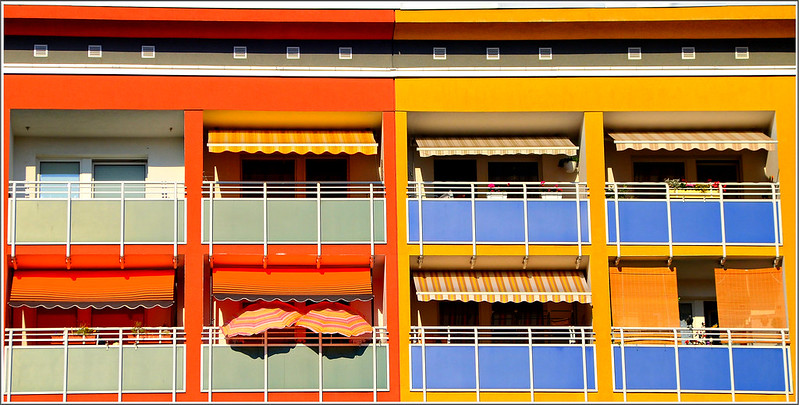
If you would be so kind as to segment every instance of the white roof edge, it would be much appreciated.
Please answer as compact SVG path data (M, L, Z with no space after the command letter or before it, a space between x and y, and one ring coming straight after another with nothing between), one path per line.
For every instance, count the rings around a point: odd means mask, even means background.
M474 2L452 1L292 1L194 1L188 2L180 1L40 1L11 0L2 2L8 5L52 5L75 6L118 7L177 8L256 9L379 9L412 10L505 9L587 8L664 8L687 7L759 6L764 5L797 5L796 1L597 1L512 1L498 2L484 1Z

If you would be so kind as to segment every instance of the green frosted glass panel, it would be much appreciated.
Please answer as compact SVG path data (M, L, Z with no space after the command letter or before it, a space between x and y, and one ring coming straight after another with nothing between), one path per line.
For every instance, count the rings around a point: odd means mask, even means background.
M322 242L347 242L364 241L368 242L370 239L370 226L369 201L347 200L335 200L331 201L322 201L321 205L322 233Z
M67 201L58 201L16 200L16 232L17 242L21 243L30 242L48 242L65 243L67 230Z
M373 376L373 369L377 370L377 389L387 389L386 347L377 347L378 357L375 369L372 346L332 346L323 348L323 388L328 389L372 389L375 383Z
M137 391L141 390L154 391L171 391L173 382L172 378L173 362L173 356L175 359L175 380L176 390L183 390L183 371L185 363L183 347L177 346L173 354L173 346L160 346L140 345L136 347L123 347L123 391Z
M74 242L119 242L121 229L121 210L120 201L108 201L91 200L87 201L72 201L72 229L71 240Z
M269 200L268 205L268 238L270 242L298 242L296 243L308 242L315 243L317 240L317 208L315 200L309 200L289 199L287 200Z
M263 390L264 382L263 346L215 346L213 352L213 356L210 360L213 365L213 390ZM208 366L209 362L208 347L203 346L203 390L208 390Z
M385 225L386 219L384 214L385 206L385 200L375 200L374 203L374 214L375 218L374 223L375 241L377 242L386 243L385 232Z
M213 225L214 243L233 242L263 242L263 200L249 199L214 199L213 204ZM204 201L204 241L208 242L209 222L210 214L208 201Z
M125 204L125 241L133 243L138 242L144 243L161 242L174 242L174 200L127 200ZM178 201L178 224L178 243L184 242L184 201Z
M34 393L63 392L64 352L63 347L32 347L30 348L14 348L10 360L7 354L5 358L7 370L9 361L11 361L11 389L13 393ZM9 353L10 348L6 348L6 354Z
M93 346L87 347L69 346L68 353L68 371L67 386L69 392L118 391L118 347Z
M319 356L316 346L307 346L302 343L297 345L275 346L268 346L269 359L268 382L270 390L285 389L318 389Z

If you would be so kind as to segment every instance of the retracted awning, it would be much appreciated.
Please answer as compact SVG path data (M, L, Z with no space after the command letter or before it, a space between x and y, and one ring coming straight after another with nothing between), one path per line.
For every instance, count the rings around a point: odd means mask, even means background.
M560 136L524 136L504 137L444 136L416 137L417 149L421 157L464 155L489 155L541 154L576 156L578 148L568 138Z
M564 271L422 271L412 273L418 301L444 300L453 301L518 302L563 302L591 303L591 297L583 271L562 270Z
M351 154L361 153L367 155L373 155L377 153L377 144L371 131L289 131L267 130L209 130L208 135L208 144L209 152L216 153L227 152L244 152L253 153L260 152L268 154L277 153L320 154L328 152L334 154L342 153Z
M86 309L90 307L98 309L104 308L169 307L174 303L174 270L16 270L13 275L9 303L12 307L74 308Z
M743 132L721 131L709 132L691 131L687 132L617 132L608 134L614 141L617 151L628 150L655 150L662 149L671 151L676 150L689 150L696 149L702 151L713 149L718 150L732 150L736 151L747 150L773 150L777 142L762 132Z
M216 300L253 301L263 300L265 301L278 300L286 302L291 301L336 301L340 300L353 301L357 300L366 301L373 299L371 273L369 267L361 268L284 269L242 268L213 268L213 295Z

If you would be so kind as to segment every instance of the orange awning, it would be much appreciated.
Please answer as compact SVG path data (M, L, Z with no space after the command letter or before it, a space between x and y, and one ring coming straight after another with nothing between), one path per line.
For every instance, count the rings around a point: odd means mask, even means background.
M570 302L591 303L591 298L587 283L582 271L565 270L561 271L422 271L412 273L418 301L444 300L455 301L518 302L559 302L563 301Z
M98 309L102 308L169 307L174 303L174 270L16 270L13 274L9 304L14 307L25 307L64 308L77 307L83 309L91 307Z
M689 150L696 149L702 151L713 149L718 150L732 150L736 151L747 150L774 150L777 141L761 132L746 131L742 132L726 131L703 132L697 131L688 131L684 132L629 132L609 133L608 135L613 139L618 151L629 149L634 150L655 150L662 149L671 151L676 150Z
M367 301L372 299L372 285L370 268L282 269L271 268L267 269L257 268L213 268L213 295L217 300L252 301L262 300L298 301L317 301L358 300Z
M775 268L743 269L729 269L715 268L715 280L718 309L719 327L728 328L786 328L785 294L782 270Z
M679 327L679 314L676 270L665 267L646 268L618 267L611 267L610 273L611 310L613 326L628 327Z
M416 138L417 147L420 157L441 156L484 155L492 156L497 155L539 154L576 156L578 148L567 137L561 136L426 136Z
M342 153L351 154L361 153L367 155L377 155L377 144L371 131L289 131L267 130L208 130L208 147L210 153L233 152L244 152L253 153L260 152L268 154L275 153L321 154L328 152L334 154Z

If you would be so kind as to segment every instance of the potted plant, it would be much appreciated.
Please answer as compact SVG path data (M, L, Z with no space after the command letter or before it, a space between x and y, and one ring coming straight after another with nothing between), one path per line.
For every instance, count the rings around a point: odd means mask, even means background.
M486 195L486 199L507 199L507 191L502 191L499 186L493 183L488 183L488 191ZM507 183L508 188L510 185L510 183Z
M78 328L73 331L73 335L80 336L80 340L82 341L82 344L93 343L95 336L94 334L96 330L92 328L85 324L81 324L79 328Z
M575 155L576 156L569 156L565 158L559 160L558 167L562 167L568 173L574 173L577 169L577 165L579 161L579 156Z
M131 329L132 334L135 339L135 343L138 343L140 338L146 338L148 337L144 335L149 332L148 331L145 327L143 327L141 322L137 321L136 321Z
M700 182L694 183L686 182L685 179L665 179L664 181L668 188L670 196L684 198L698 198L717 197L719 192L718 189L725 187L717 181L708 180L708 182Z

